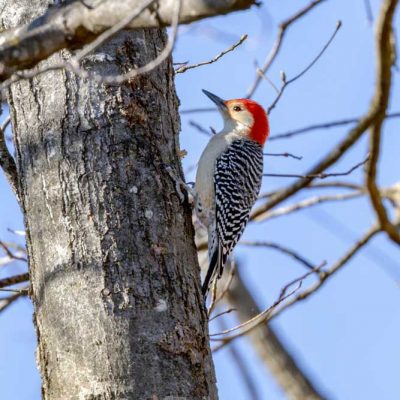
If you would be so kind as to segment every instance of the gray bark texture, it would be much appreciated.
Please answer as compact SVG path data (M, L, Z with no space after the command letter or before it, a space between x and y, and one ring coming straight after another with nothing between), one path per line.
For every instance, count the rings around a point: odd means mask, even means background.
M38 363L42 378L43 399L59 400L80 399L217 399L215 377L208 340L207 321L200 289L200 279L189 207L181 205L163 163L171 165L180 175L178 101L175 92L171 59L157 69L117 87L96 85L64 71L53 71L13 85L9 97L19 176L19 191L26 226L34 317L38 339ZM105 74L126 72L131 68L143 65L155 57L165 45L166 35L162 29L142 29L129 32L123 32L84 61L84 67ZM27 22L43 13L48 1L8 0L3 2L1 25L16 26ZM53 63L69 57L66 51L44 62Z

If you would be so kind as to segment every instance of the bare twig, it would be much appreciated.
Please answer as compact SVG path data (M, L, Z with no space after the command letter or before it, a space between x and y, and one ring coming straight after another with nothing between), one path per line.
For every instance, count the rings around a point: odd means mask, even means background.
M253 213L254 217L258 216L267 211L310 184L314 180L313 176L321 173L330 166L339 160L344 153L352 146L355 144L372 122L375 116L376 108L375 104L373 103L370 109L364 118L362 118L359 122L348 134L343 141L334 147L331 152L305 175L310 177L305 179L301 178L291 185L277 192L263 205L257 208Z
M263 174L263 176L274 177L285 177L292 178L313 179L317 178L320 179L325 179L329 177L332 177L345 176L349 175L355 170L367 163L369 156L367 156L366 159L358 163L345 172L333 173L327 173L309 174L305 175L291 174Z
M215 112L218 110L214 107L205 107L201 108L196 108L181 110L180 113L183 114L199 113L210 112Z
M274 89L277 94L279 93L279 89L277 87L274 82L265 75L257 64L256 65L256 71L259 76L263 79L268 82L269 86L270 84L273 90Z
M132 15L132 10L145 7L143 11L127 25L127 28L137 28L160 27L170 25L175 26L175 11L170 7L178 2L158 2L157 13L147 7L155 1L142 1L138 7L138 0L127 0L118 3L117 8L114 0L104 0L96 8L88 8L79 1L68 2L51 8L45 15L38 18L30 24L4 32L0 37L0 81L7 79L18 70L34 67L40 61L63 48L75 49L89 43L107 29L116 25L128 15ZM227 2L208 2L207 6L197 0L186 0L179 17L179 24L186 23L212 16L225 14L234 11L249 8L255 0L234 0Z
M287 30L289 26L301 18L305 15L315 7L320 4L326 0L313 0L309 5L295 13L294 15L284 21L279 25L279 29L278 34L272 49L265 61L263 66L260 70L264 76L268 70L277 56L280 50ZM248 99L252 97L259 84L262 79L259 72L257 72L256 77L252 85L247 94Z
M209 322L210 322L222 316L223 315L229 314L230 313L234 311L236 311L236 309L234 308L230 308L228 309L223 311L210 318L209 317Z
M377 54L378 63L377 67L379 74L377 82L378 97L377 100L379 103L376 117L371 126L369 147L371 158L367 166L366 175L365 179L369 194L370 199L379 221L382 228L387 234L392 241L400 245L400 231L398 227L391 222L389 218L381 197L380 192L376 183L377 167L380 151L380 147L382 127L389 101L392 76L391 75L391 69L394 59L394 54L393 41L391 40L392 30L392 21L397 4L397 0L385 0L382 5L378 23L376 37Z
M175 70L175 73L183 73L187 71L188 70L214 63L217 61L226 54L232 51L242 44L247 38L249 36L246 34L239 39L239 41L227 49L223 51L213 58L207 61L202 62L195 64L188 65L184 65L180 67Z
M159 66L170 54L174 46L177 35L179 18L182 2L182 0L177 0L176 7L172 22L172 34L165 47L157 56L157 57L145 65L141 67L133 69L124 74L112 75L100 75L81 68L79 63L84 57L104 43L115 34L123 29L127 26L156 0L149 0L136 8L115 25L101 34L91 43L82 50L74 57L68 61L57 64L43 66L42 68L26 71L16 72L14 76L3 83L0 87L3 90L11 84L16 82L21 79L27 79L49 71L61 69L67 69L85 79L90 79L100 84L118 85L139 75L147 73Z
M26 273L22 274L0 280L0 289L6 287L14 285L19 283L24 282L29 280L29 273Z
M321 269L326 263L324 262L319 266L308 272L300 277L295 279L291 281L287 284L281 289L280 294L277 300L269 307L263 311L259 314L249 320L234 327L220 332L208 335L212 338L219 336L225 335L249 326L254 327L254 324L258 325L261 322L265 321L273 310L280 304L300 289L304 280L305 279L312 274L320 271ZM288 293L289 288L295 285L297 286ZM221 339L224 341L226 339ZM245 330L248 331L248 328Z
M373 226L365 235L346 252L344 256L337 261L330 269L321 271L319 280L309 288L299 294L278 307L285 299L281 301L281 296L273 305L244 324L239 325L225 332L218 333L219 336L240 329L244 326L244 329L237 333L219 340L223 342L218 348L218 349L225 346L233 340L246 334L261 324L270 320L298 302L305 299L316 292L326 281L330 277L334 274L350 261L360 249L364 247L369 241L373 237L381 230L379 226ZM306 275L309 275L313 272L311 271ZM300 280L305 278L303 276ZM285 296L287 299L289 296Z
M288 399L297 400L321 400L325 398L313 382L307 375L307 371L301 368L301 364L296 361L298 354L294 357L289 351L280 338L279 335L270 324L265 323L260 325L250 332L246 336L254 347L258 356L262 362L281 387ZM231 307L236 307L235 317L241 322L247 321L254 316L262 312L255 300L253 295L245 285L240 275L240 268L238 268L233 281L227 294L224 299Z
M333 189L331 188L347 189L361 191L363 190L363 186L349 182L337 181L331 181L327 182L319 182L313 183L303 189L307 190L322 189ZM277 193L277 189L272 191L265 192L259 195L258 200L271 198L273 196Z
M268 241L240 241L238 245L244 246L261 247L265 247L273 249L278 251L293 258L307 268L314 271L316 267L312 263L302 256L297 252L287 247L277 243Z
M199 132L208 136L211 136L212 134L211 130L208 130L206 129L202 126L196 122L192 120L188 121L189 125L193 127L199 131Z
M338 188L356 190L363 190L363 186L354 183L341 181L330 181L328 182L317 182L313 183L306 188L307 189L311 189L330 188Z
M9 247L10 247L9 245L2 241L0 241L0 246L4 251L6 254L10 259L22 261L27 262L27 259L24 257L15 255L10 249Z
M17 300L22 297L27 296L27 291L23 292L16 293L8 297L0 299L0 312L4 311L7 307L11 305Z
M303 157L302 156L298 156L291 153L285 152L283 153L262 153L266 156L279 156L288 158L289 157L298 160L302 160Z
M373 21L373 14L371 5L370 0L364 0L364 4L366 13L367 19L370 25L372 25Z
M361 191L354 191L350 193L331 195L321 196L317 196L303 200L294 204L269 211L263 214L262 220L264 221L268 219L290 214L304 209L309 208L318 204L335 201L341 201L353 199L357 198L362 196L365 192ZM261 221L258 218L257 221Z
M252 374L250 369L245 365L245 360L237 347L233 345L234 346L229 346L228 350L235 364L239 371L244 384L248 391L248 397L245 397L251 400L257 400L261 398L259 394L259 389L254 380L254 374ZM223 319L219 319L218 322L219 326L222 330L226 329L225 321Z
M338 21L335 29L333 33L327 42L317 56L312 60L310 64L294 77L288 80L286 80L285 74L282 74L283 85L281 87L275 99L272 104L268 107L267 111L268 115L273 110L283 94L286 88L300 78L311 69L324 53L332 42L341 27L341 21Z
M278 88L271 79L270 80L256 64L256 71L259 76L263 79L274 89L277 94L279 94L279 90Z
M332 267L328 269L323 271L319 281L306 290L302 292L291 300L286 303L273 314L270 319L276 316L289 307L298 302L305 299L316 292L326 281L327 279L331 277L351 260L357 253L361 249L378 233L382 230L376 225L375 225L369 229L366 234L351 247L338 261L334 263Z
M8 231L18 236L25 236L26 234L27 233L23 230L16 230L9 228L7 228Z
M381 95L381 90L378 83L375 89L373 97L370 103L369 109L365 116L359 120L356 126L352 128L343 140L338 144L315 166L305 175L309 177L307 179L301 178L289 186L272 195L268 201L253 212L253 217L258 217L278 204L282 202L302 189L310 184L315 178L314 176L320 174L340 159L361 137L365 132L374 122L381 111L381 105L380 101ZM379 82L384 78L385 74L381 68L378 68L377 73L377 81Z
M329 122L311 125L306 127L278 134L273 135L268 138L269 141L284 139L291 138L291 137L307 133L315 130L326 129L337 127L359 122L360 118L350 118L348 119L344 119L336 121ZM386 119L396 118L400 118L400 112L396 112L394 113L390 113L386 115Z

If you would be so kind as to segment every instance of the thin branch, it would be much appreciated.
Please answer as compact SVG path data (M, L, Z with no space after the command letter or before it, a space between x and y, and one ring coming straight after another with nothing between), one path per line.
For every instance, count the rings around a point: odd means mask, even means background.
M359 122L360 118L351 118L347 119L317 124L311 125L306 127L297 129L290 131L278 134L273 135L268 138L269 141L284 139L310 132L315 130L326 129L337 127ZM394 113L390 113L386 115L386 119L396 118L400 118L400 112L396 112Z
M281 216L290 214L319 204L328 202L349 200L361 197L365 194L365 191L354 191L354 192L343 194L330 195L322 196L318 196L303 200L299 202L293 204L269 211L263 214L262 220L264 221L268 219L275 218ZM258 218L257 221L261 221Z
M202 126L196 122L192 120L188 121L189 125L193 127L199 131L199 132L208 136L212 136L212 132L210 129L210 131L206 129Z
M269 116L272 110L273 110L283 94L286 88L297 80L299 79L311 69L321 57L327 49L334 39L337 33L342 25L341 21L338 21L335 29L333 33L327 42L317 56L312 60L310 64L299 73L295 76L287 81L284 72L282 75L283 84L280 89L278 94L272 104L268 107L267 112Z
M223 311L210 318L209 317L209 322L210 322L222 316L223 315L229 314L230 313L234 311L236 311L236 309L234 308L230 308L228 309Z
M371 5L370 0L364 0L364 4L366 13L367 19L370 25L374 24L373 23L373 14Z
M263 153L264 156L279 156L288 158L289 157L298 160L302 160L303 157L302 156L298 156L291 153L285 152L283 153Z
M196 108L181 110L180 113L183 114L201 113L210 112L215 112L217 111L216 107L205 107L201 108Z
M111 27L115 26L135 9L144 7L144 11L126 27L131 29L170 26L175 24L175 13L172 6L177 2L158 2L158 8L149 7L155 0L143 1L141 7L136 0L125 0L116 4L114 0L103 0L97 7L91 8L86 7L81 1L73 1L54 6L43 15L27 25L6 31L0 37L0 81L7 79L18 70L34 67L38 62L47 58L54 53L64 48L73 49L80 48ZM185 0L178 21L181 24L248 8L254 4L254 0L241 0L205 2L196 0Z
M303 189L307 190L320 189L330 189L334 188L347 189L361 191L364 189L363 186L349 182L335 181L330 181L328 182L321 182L313 183L308 186L307 186ZM273 196L279 191L275 190L272 190L274 191L269 191L261 194L259 195L258 200L271 198Z
M258 400L261 398L259 394L259 388L255 381L254 373L253 375L250 369L245 365L245 361L240 352L238 348L233 344L227 348L239 372L244 384L248 391L248 400ZM219 319L218 322L219 326L222 330L226 329L225 321L223 319Z
M188 70L211 64L216 62L217 61L226 54L234 50L239 46L248 38L248 34L244 34L239 40L239 41L227 49L219 53L218 55L211 59L207 61L202 62L195 64L188 65L184 65L175 70L175 74L187 72L186 71Z
M112 75L100 75L84 69L80 66L79 62L84 57L104 43L114 35L123 29L127 26L156 0L149 0L141 6L137 7L123 19L106 31L101 34L91 43L82 50L74 57L68 61L57 64L45 66L41 68L27 71L16 72L14 76L3 83L0 87L3 90L19 80L31 78L45 72L61 69L66 69L85 79L90 79L99 84L119 85L128 80L135 78L136 76L150 72L164 62L170 54L174 46L177 35L179 18L182 2L182 0L177 0L176 7L172 22L172 34L165 47L157 56L157 57L142 67L132 69L128 72L124 74Z
M245 337L249 339L261 361L281 387L288 399L297 400L311 399L314 400L321 400L325 399L320 390L316 386L314 381L307 376L307 373L296 360L279 337L279 335L269 323L260 324ZM224 299L231 307L236 307L235 317L241 322L245 322L262 311L257 304L253 295L245 285L240 275L241 268L238 268L233 281L227 294Z
M378 63L377 68L380 73L377 83L379 94L379 107L377 115L371 127L369 149L371 156L370 162L368 163L365 177L370 199L379 221L382 228L387 234L392 241L400 245L400 229L392 223L389 218L381 197L379 189L376 182L377 176L377 166L379 158L382 131L382 127L389 101L391 84L392 79L391 70L394 59L394 44L391 37L392 33L392 22L397 4L397 0L385 0L382 5L376 36L377 55Z
M319 174L338 161L361 137L369 127L373 124L380 114L381 110L381 102L382 92L380 86L381 81L385 79L386 74L382 68L377 68L377 84L370 104L369 109L365 116L359 120L358 124L352 128L345 138L328 153L318 164L309 171L307 175L312 177L305 179L300 179L288 187L285 188L275 194L263 205L257 208L253 213L253 218L259 217L262 218L262 214L271 209L278 204L282 202L302 189L310 184L315 179L312 176ZM386 112L386 109L384 109L384 116Z
M297 174L263 174L263 176L274 177L285 177L292 178L313 179L317 178L320 179L325 179L329 177L332 177L345 176L349 175L354 171L365 164L366 164L369 159L369 156L367 156L366 159L358 163L345 172L333 173L323 173L323 172L316 174L299 175Z
M22 297L23 297L27 296L27 292L19 292L21 293L16 293L8 297L0 299L0 312L4 311L5 309L11 305L17 300Z
M279 94L279 90L278 88L271 79L268 78L258 66L257 64L256 67L256 71L259 76L263 79L274 89L277 94Z
M0 289L3 288L14 285L19 283L24 282L29 280L29 273L26 273L18 275L3 279L0 280Z
M9 245L2 241L0 241L0 246L4 251L6 254L10 259L22 261L27 262L27 259L24 257L15 255L10 249L9 247L10 247Z
M260 70L264 76L276 58L281 48L286 32L290 25L297 21L305 15L315 7L320 4L326 0L313 0L309 5L295 13L294 15L284 21L279 25L279 29L278 34L272 49L265 61L263 66ZM252 85L247 94L246 98L251 98L261 81L261 77L259 72L257 72L255 79Z
M350 261L360 249L364 247L370 240L373 237L381 230L379 226L373 226L361 239L346 252L344 256L335 263L331 268L320 273L320 279L312 286L286 302L281 306L277 308L282 302L281 300L276 301L273 306L269 307L261 313L247 322L246 325L242 324L233 328L230 331L239 329L244 326L246 328L235 334L219 340L223 342L218 348L222 348L233 340L248 333L261 324L267 322L298 302L305 299L316 292L326 281L329 278ZM219 333L218 335L226 334L224 333Z
M253 213L253 217L261 216L264 213L310 184L315 179L313 176L321 173L340 159L345 152L357 142L375 118L376 108L375 103L372 103L370 109L364 118L362 118L359 122L348 134L343 141L334 147L331 152L306 174L307 178L301 178L291 185L274 194L265 204L255 209Z
M284 301L290 297L301 288L303 280L315 272L319 272L325 264L325 261L324 263L303 275L291 281L287 284L281 289L280 294L277 300L269 307L263 311L259 314L245 322L228 329L221 332L215 333L208 335L212 338L234 332L250 325L254 328L254 323L259 324L261 319L265 321L267 316L280 304ZM295 288L288 293L288 290L296 284ZM226 339L221 339L224 341Z
M240 241L238 244L242 246L261 247L265 247L273 249L278 251L293 258L307 268L315 271L316 266L312 264L312 263L302 256L297 252L282 245L274 242L266 241Z
M328 182L317 182L313 183L306 188L307 189L311 189L330 188L338 188L356 190L363 190L363 186L354 183L341 181L330 181Z
M373 237L381 231L380 226L375 225L369 229L361 239L360 239L329 269L323 271L319 281L306 290L302 292L296 296L284 305L273 314L270 319L277 316L279 314L284 310L296 303L305 299L316 292L322 285L338 271L350 261Z

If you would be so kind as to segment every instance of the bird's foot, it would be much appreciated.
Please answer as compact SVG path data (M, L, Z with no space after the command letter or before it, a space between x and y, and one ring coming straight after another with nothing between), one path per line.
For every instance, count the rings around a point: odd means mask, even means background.
M179 177L175 174L171 166L166 164L163 164L163 166L170 176L172 180L175 184L175 189L178 196L182 204L183 203L187 197L189 203L193 205L196 194L195 190L193 188L194 183L192 182L187 183L185 182Z

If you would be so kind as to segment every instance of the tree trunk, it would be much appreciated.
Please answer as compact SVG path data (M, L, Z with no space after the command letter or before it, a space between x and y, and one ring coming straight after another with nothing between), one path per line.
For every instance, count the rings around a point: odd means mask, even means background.
M19 189L26 227L31 283L38 340L38 363L42 377L43 399L159 399L180 397L190 399L217 399L215 377L208 340L207 322L200 290L200 280L189 207L180 204L173 184L162 163L170 164L180 175L178 101L175 93L171 60L155 70L117 87L97 85L64 71L52 71L12 86L9 96L19 175ZM121 73L152 60L166 44L166 33L158 28L121 33L84 61L85 68L105 74ZM13 27L42 13L48 2L7 0L2 13L4 27ZM53 57L45 63L54 63L70 56L64 52Z

